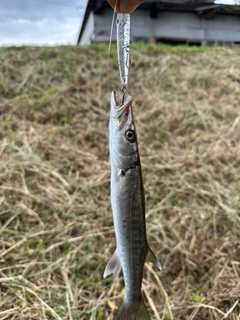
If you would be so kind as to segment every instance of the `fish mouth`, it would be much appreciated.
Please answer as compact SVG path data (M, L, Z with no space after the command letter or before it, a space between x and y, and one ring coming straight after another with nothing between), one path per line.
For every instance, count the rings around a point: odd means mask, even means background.
M132 103L132 96L128 96L125 102L125 103L118 104L115 91L112 91L111 98L111 117L117 125L120 131L127 122L130 123L132 122L132 113L131 109Z

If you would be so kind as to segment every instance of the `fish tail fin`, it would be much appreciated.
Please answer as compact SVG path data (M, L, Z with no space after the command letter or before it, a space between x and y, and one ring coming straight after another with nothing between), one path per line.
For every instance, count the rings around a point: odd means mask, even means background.
M140 298L138 302L134 303L129 303L125 297L124 298L115 315L113 319L114 320L151 320L151 317L146 308L143 300L142 297Z

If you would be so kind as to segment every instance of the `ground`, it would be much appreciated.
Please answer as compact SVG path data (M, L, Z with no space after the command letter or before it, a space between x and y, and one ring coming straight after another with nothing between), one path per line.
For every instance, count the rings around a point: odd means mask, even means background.
M113 44L108 58L107 44L87 47L58 47L48 48L36 47L0 48L0 225L0 320L53 320L110 320L122 299L124 285L122 276L103 279L104 268L115 249L115 241L109 192L110 166L109 162L108 139L109 101L112 88L120 95L120 86L116 49ZM201 320L240 319L240 145L240 49L175 47L133 44L131 52L132 65L129 71L129 94L133 94L133 109L137 128L146 200L147 240L162 264L164 270L160 273L152 264L146 264L143 285L143 291L147 307L155 320Z

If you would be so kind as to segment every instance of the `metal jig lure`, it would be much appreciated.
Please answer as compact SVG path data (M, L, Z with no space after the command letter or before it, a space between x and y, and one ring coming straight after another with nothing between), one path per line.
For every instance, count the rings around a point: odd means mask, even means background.
M130 66L129 60L130 54L130 14L117 14L117 42L118 60L120 76L120 81L121 79L122 86L121 90L123 94L123 98L122 99L124 103L124 98L128 81L128 70Z

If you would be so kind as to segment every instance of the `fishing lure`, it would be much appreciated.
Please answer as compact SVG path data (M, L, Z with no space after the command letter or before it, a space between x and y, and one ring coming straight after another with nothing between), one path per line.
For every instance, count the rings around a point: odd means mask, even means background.
M119 66L120 78L122 85L122 90L126 91L126 87L128 82L128 71L130 64L129 65L130 49L130 14L117 14L117 42L118 60Z

